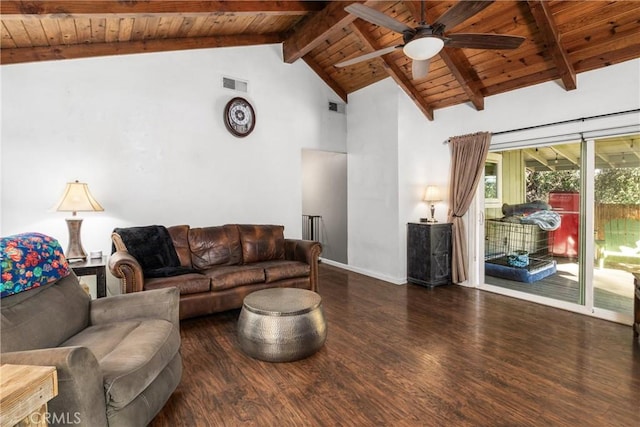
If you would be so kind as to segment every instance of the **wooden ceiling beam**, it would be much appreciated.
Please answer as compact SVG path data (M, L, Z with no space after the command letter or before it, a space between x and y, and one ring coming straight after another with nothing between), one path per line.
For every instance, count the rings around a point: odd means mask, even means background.
M58 15L78 17L85 15L90 15L94 18L104 17L115 14L138 14L215 13L251 14L262 13L272 15L304 15L322 10L325 2L291 0L285 1L223 1L205 0L201 1L185 0L176 1L172 0L124 1L103 0L87 1L24 1L2 0L2 18L6 19L7 15Z
M534 18L543 40L552 57L559 75L566 91L577 89L576 73L565 50L562 46L559 33L553 17L548 5L545 1L535 0L527 0L530 11Z
M283 58L286 63L292 63L301 58L322 43L334 33L343 29L357 18L343 9L348 5L354 3L363 3L355 1L330 1L323 10L304 20L295 28L293 32L283 43Z
M0 60L3 65L28 62L69 59L102 56L132 54L182 50L240 46L280 43L283 38L278 34L266 34L262 35L240 35L169 39L161 39L126 42L98 43L86 43L75 45L62 45L51 47L40 47L5 49L0 50Z
M441 58L445 63L458 83L465 93L474 107L479 111L484 110L484 98L480 90L479 79L473 68L465 55L460 49L444 48L439 54ZM421 19L421 6L419 1L405 1L403 2L412 15L415 21L419 23ZM425 7L425 14L428 22L433 22L438 18Z
M387 54L379 58L384 62L384 66L387 72L394 80L407 94L413 101L420 110L430 121L434 121L434 115L433 108L431 108L411 81L397 64L389 59ZM368 32L362 21L353 21L352 28L355 34L356 33L367 48L373 51L379 49L375 42Z
M302 58L309 66L346 104L348 101L347 96L347 92L320 66L317 62L313 60L310 55L306 55Z
M460 86L468 97L475 109L479 111L484 110L484 97L480 90L479 78L466 56L460 49L444 48L439 54L441 58L445 63Z

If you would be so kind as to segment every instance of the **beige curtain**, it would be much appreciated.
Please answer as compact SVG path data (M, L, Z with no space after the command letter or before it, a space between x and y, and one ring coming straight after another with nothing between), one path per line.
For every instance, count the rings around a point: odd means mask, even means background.
M450 206L448 213L448 221L453 224L452 249L452 282L457 283L464 282L468 277L468 255L465 229L462 217L467 211L472 201L483 171L491 140L491 134L486 131L473 134L450 138L449 142L451 151Z

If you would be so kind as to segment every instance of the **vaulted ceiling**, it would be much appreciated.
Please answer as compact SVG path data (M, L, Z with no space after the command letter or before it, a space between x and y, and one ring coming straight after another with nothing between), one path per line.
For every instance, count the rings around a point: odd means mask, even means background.
M0 43L1 64L6 64L177 50L282 43L284 62L291 63L302 60L346 102L349 94L389 76L405 91L427 118L433 120L434 110L467 102L478 110L484 109L484 99L488 96L556 79L567 91L577 88L576 74L640 57L640 1L495 1L478 13L451 28L446 28L447 33L484 33L520 36L526 38L521 46L513 50L492 50L445 47L431 62L429 73L424 78L412 79L411 60L398 49L386 55L341 68L334 66L342 61L386 47L402 44L402 35L355 17L343 8L352 3L362 3L413 28L421 21L421 1L182 1L159 0L137 1L0 1L2 39ZM457 1L424 1L424 10L427 23L433 23Z

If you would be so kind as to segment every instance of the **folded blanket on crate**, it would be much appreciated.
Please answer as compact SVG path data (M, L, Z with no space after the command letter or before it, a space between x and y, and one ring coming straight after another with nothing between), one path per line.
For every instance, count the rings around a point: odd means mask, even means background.
M553 231L559 228L561 223L561 219L560 215L556 212L548 210L539 210L541 211L534 212L528 215L521 218L520 222L524 224L535 224L539 226L542 230L549 231Z

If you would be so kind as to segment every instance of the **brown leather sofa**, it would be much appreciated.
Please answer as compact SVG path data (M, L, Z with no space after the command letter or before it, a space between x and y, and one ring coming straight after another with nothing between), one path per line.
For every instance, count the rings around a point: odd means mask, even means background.
M182 225L167 228L182 267L193 268L193 272L176 276L146 278L138 261L129 253L120 235L115 232L111 236L116 250L109 259L109 267L112 274L120 279L122 292L127 293L177 286L180 293L180 320L241 307L245 296L256 290L278 287L294 287L318 291L318 259L322 249L319 242L284 238L284 227L277 225L245 225L231 224L227 225L198 228Z

